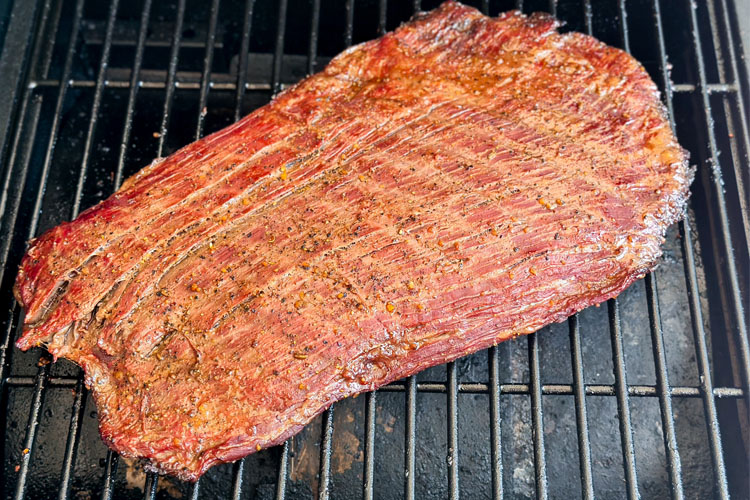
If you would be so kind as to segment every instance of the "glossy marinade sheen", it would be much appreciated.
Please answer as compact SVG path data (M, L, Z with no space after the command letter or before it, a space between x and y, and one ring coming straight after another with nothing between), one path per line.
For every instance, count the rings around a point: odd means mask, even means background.
M145 459L151 469L194 480L213 465L282 442L335 401L537 329L616 295L655 266L666 227L682 216L690 179L686 155L674 139L654 84L632 57L580 33L558 34L552 17L511 12L494 19L449 1L383 37L345 50L323 71L299 83L241 121L144 168L110 198L32 241L19 272L14 292L27 311L20 349L39 345L82 366L97 403L103 440L123 455Z

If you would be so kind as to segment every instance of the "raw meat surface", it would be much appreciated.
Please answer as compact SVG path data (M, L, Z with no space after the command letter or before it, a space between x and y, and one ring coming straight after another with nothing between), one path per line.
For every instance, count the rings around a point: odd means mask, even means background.
M457 3L449 2L386 35L343 52L322 72L302 81L237 123L144 168L110 198L32 241L20 268L15 291L27 314L20 349L39 345L82 366L99 410L101 434L108 445L123 455L145 459L151 469L194 480L210 467L284 441L334 402L536 329L617 295L657 263L665 227L682 217L690 179L686 155L674 139L653 81L632 57L580 33L558 34L552 17L511 12L494 19Z

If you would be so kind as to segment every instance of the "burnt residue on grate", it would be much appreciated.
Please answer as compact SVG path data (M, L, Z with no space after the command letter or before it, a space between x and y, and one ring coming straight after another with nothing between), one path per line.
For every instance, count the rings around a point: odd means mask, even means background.
M267 102L274 92L317 70L348 45L376 37L409 18L415 10L433 8L438 2L367 0L172 0L168 1L18 0L12 3L0 65L3 90L1 153L0 297L2 301L0 363L3 446L2 494L4 498L365 498L709 498L748 496L748 383L750 376L747 313L749 273L748 80L738 40L739 23L731 0L667 2L656 0L469 2L491 15L513 8L550 11L567 23L563 29L586 32L633 53L660 87L674 127L697 169L687 220L668 231L664 259L657 270L613 301L538 332L336 405L284 445L211 470L195 486L145 474L138 464L110 453L98 437L96 413L77 367L65 362L50 364L40 350L24 353L12 349L22 314L12 298L11 287L26 240L110 195L124 179L155 158L222 127Z

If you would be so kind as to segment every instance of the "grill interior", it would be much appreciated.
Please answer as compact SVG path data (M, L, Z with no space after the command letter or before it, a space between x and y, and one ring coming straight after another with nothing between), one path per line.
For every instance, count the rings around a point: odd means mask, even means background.
M748 492L750 346L748 342L749 145L747 72L740 45L738 20L731 0L702 2L645 0L468 1L491 15L514 8L549 11L567 23L563 30L583 31L633 53L659 85L672 122L697 171L687 221L670 229L661 266L616 299L533 334L335 405L286 444L210 470L196 485L145 474L138 464L110 453L98 437L96 411L76 366L67 362L52 364L41 350L22 353L13 347L22 316L10 290L26 241L104 198L141 167L265 104L276 91L319 69L345 47L377 36L438 2L370 0L165 0L17 0L0 7L0 98L1 209L0 238L0 336L0 425L3 429L3 498L295 498L639 498L747 498Z

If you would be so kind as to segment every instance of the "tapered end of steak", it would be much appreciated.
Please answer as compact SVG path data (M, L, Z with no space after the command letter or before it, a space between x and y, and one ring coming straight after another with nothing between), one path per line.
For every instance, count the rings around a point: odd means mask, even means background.
M102 437L122 455L144 459L151 469L194 481L211 466L283 442L332 403L558 321L586 307L612 298L656 266L667 227L683 215L691 178L686 155L673 136L656 88L642 67L627 54L579 33L558 34L552 17L511 12L492 19L453 1L380 38L351 48L335 58L323 72L307 78L239 122L146 167L107 200L31 242L17 277L15 294L27 311L19 348L40 345L81 365L98 407Z

